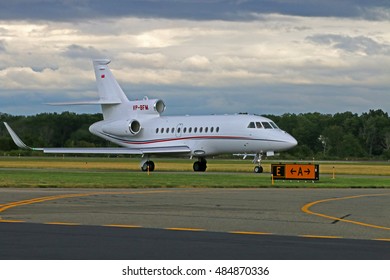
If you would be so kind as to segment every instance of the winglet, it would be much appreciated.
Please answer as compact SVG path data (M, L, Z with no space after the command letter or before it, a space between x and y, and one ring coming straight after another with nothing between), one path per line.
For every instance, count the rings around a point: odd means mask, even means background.
M39 150L40 149L35 149L28 146L22 141L9 125L5 122L4 123L4 124L6 128L11 136L15 144L19 147L23 149Z

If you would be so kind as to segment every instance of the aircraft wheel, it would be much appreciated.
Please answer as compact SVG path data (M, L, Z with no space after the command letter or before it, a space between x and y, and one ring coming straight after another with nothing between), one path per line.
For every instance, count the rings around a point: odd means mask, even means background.
M142 171L147 172L149 170L150 172L154 171L155 167L155 165L153 161L146 161L143 165L141 169Z
M254 168L254 172L257 173L263 173L263 167L261 166L257 166Z
M207 167L206 161L204 160L200 161L198 161L194 162L193 169L196 172L202 172L206 171Z
M196 172L200 172L201 170L201 163L199 161L195 161L197 162L194 162L193 166L193 170Z

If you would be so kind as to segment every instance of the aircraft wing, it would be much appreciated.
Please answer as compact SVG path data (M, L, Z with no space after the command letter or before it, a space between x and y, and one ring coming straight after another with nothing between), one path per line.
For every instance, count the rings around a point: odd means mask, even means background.
M122 147L104 148L34 148L30 147L24 143L8 124L5 121L4 124L12 138L15 144L19 147L23 149L28 149L36 151L41 151L45 153L71 154L128 154L133 155L156 154L176 154L181 153L183 154L192 152L188 146L161 147L157 148L150 148L134 149Z
M33 150L41 150L45 153L70 154L126 154L133 155L156 154L167 154L188 153L192 151L186 146L177 146L175 147L168 147L150 148L134 149L122 147L104 148L38 148Z

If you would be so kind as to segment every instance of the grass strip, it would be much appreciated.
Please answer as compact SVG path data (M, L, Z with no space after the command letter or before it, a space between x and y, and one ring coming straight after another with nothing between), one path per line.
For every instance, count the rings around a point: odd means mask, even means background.
M200 187L227 188L265 188L270 187L293 188L390 188L390 178L381 176L368 177L356 176L340 176L333 179L329 176L322 176L319 181L315 182L309 181L275 181L274 185L271 184L270 174L235 173L215 173L211 172L201 173L193 173L181 172L177 173L165 172L154 172L149 174L142 172L106 171L97 171L83 170L79 171L71 170L51 170L43 169L21 170L14 170L0 170L0 187L25 187L56 188L147 188Z

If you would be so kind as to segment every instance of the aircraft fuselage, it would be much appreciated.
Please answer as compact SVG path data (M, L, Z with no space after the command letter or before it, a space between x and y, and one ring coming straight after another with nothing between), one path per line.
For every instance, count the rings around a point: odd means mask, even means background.
M297 144L296 140L286 132L278 128L270 119L255 115L238 115L180 116L151 116L147 118L143 115L139 132L135 135L131 133L130 124L133 119L130 119L123 123L123 127L119 128L120 133L111 133L102 127L110 127L116 121L101 121L94 124L90 127L91 133L124 147L134 149L140 149L187 146L191 150L187 153L192 156L203 157L226 153L246 153L250 154L283 151L293 147Z

